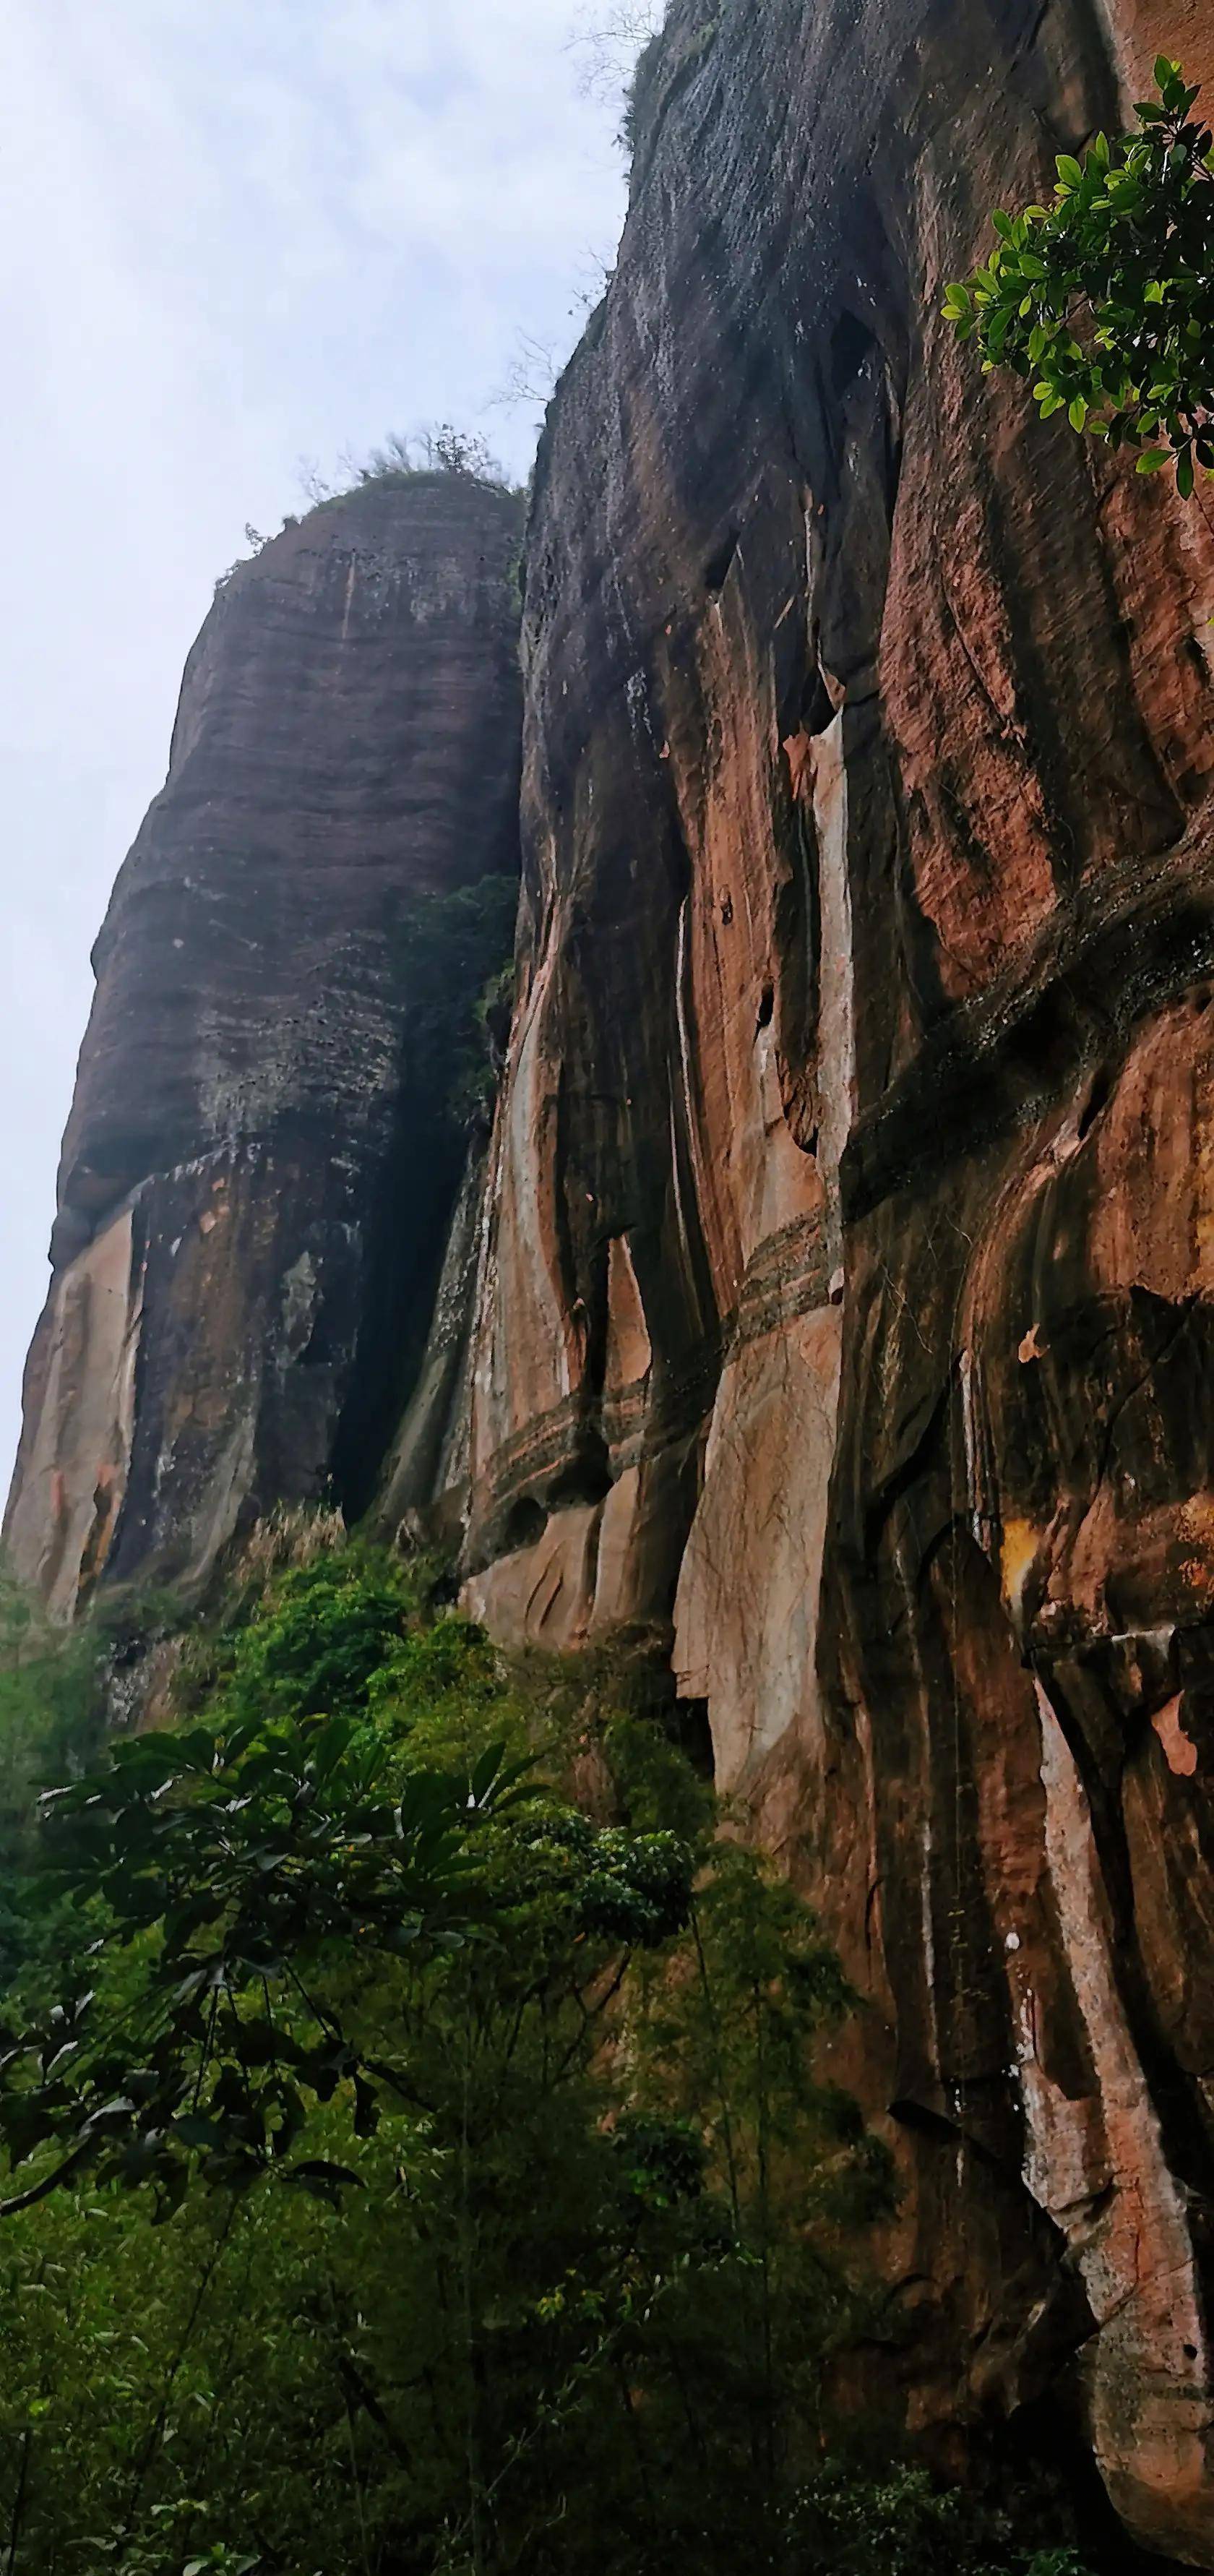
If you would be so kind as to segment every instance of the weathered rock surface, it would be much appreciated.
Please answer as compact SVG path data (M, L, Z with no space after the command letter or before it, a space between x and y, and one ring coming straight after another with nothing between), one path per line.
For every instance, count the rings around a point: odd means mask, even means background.
M271 1501L313 1498L331 1477L355 1507L366 1499L426 1330L463 1151L434 1115L434 1066L410 1050L410 957L421 903L518 869L518 502L464 477L371 483L285 531L222 586L187 665L167 779L122 870L95 955L98 986L62 1156L52 1289L27 1368L25 1429L6 1529L13 1561L66 1614L101 1574L197 1578L240 1524Z
M711 1728L718 1774L821 1910L864 2002L841 2067L898 2148L906 2196L886 2246L890 2335L871 2357L937 2438L1039 2408L1085 2431L1116 2509L1147 2548L1214 2569L1214 1811L1214 808L1209 507L1137 481L980 370L937 319L943 282L973 264L990 205L1039 192L1055 153L1122 121L1160 46L1214 79L1214 8L1191 0L679 0L645 86L637 185L615 283L558 395L541 458L527 581L520 996L486 1179L459 1176L409 1087L405 998L412 901L513 863L515 680L505 574L514 520L485 495L363 495L281 540L225 593L191 663L168 784L119 883L65 1156L55 1286L32 1360L10 1542L60 1607L104 1573L200 1568L246 1510L338 1480L394 1527L437 1499L465 1536L466 1597L501 1637L567 1647L622 1629L661 1643Z
M500 1635L567 1646L623 1626L667 1635L683 1694L707 1703L718 1771L820 1906L865 2001L855 2079L899 2146L908 2195L888 2249L892 2333L913 2424L974 2424L1043 2401L1083 2419L1111 2499L1140 2542L1214 2568L1210 2315L1214 2158L1214 887L1208 514L1134 478L981 371L937 318L943 285L979 254L989 206L1038 195L1056 153L1123 121L1159 46L1214 72L1214 10L1068 0L676 0L664 55L646 89L638 182L615 281L549 416L528 558L521 995L493 1151L464 1428L448 1454L471 1476L467 1598Z

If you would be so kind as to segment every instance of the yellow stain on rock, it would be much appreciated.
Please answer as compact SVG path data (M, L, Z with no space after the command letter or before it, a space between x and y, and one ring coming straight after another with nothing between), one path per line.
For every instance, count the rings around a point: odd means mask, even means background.
M1004 1526L1001 1554L1001 1577L1004 1596L1014 1611L1019 1611L1024 1583L1038 1551L1039 1534L1034 1524L1024 1519L1011 1519Z

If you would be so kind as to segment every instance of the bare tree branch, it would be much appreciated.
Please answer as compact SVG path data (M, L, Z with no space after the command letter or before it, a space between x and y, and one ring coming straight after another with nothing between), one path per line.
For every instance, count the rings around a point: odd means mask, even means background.
M516 344L502 384L489 398L489 407L509 408L524 405L532 409L544 409L552 398L562 369L552 344L520 328L516 336Z
M579 59L579 88L584 96L610 101L623 97L641 49L661 30L666 14L664 0L583 0L569 47Z

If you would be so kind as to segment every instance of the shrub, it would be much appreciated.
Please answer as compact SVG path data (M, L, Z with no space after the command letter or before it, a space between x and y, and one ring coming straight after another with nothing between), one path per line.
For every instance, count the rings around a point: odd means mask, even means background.
M375 448L354 470L356 485L397 477L444 476L468 480L502 490L511 489L486 440L479 434L463 431L448 422L433 429L416 432L410 439L390 432L381 447Z
M877 2475L831 2464L801 2488L790 2511L789 2534L793 2562L801 2576L997 2576L1000 2570L1021 2570L1024 2576L1084 2576L1080 2560L1071 2547L1039 2548L1033 2538L1057 2527L1057 2502L1046 2490L1035 2503L1019 2500L1020 2539L1012 2515L996 2500L936 2485L924 2471L896 2462Z
M991 217L998 239L989 261L968 280L948 286L944 311L962 339L976 338L987 371L1003 364L1032 382L1043 419L1065 410L1071 428L1137 450L1137 471L1150 474L1174 456L1179 491L1191 495L1196 468L1214 471L1214 170L1210 128L1192 113L1198 94L1175 63L1162 56L1154 66L1159 97L1138 103L1138 133L1113 142L1099 134L1082 159L1060 154L1053 203Z
M350 1716L364 1711L372 1682L383 1671L417 1607L416 1594L402 1565L387 1553L352 1547L324 1552L285 1573L272 1588L249 1625L236 1634L226 1698L234 1716L264 1723L278 1716Z

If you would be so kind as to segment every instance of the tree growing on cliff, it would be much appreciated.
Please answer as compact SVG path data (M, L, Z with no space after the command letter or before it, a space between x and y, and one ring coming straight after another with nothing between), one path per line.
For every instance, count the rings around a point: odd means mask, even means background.
M1158 97L1137 103L1138 131L1113 141L1099 133L1082 158L1060 154L1053 204L992 214L997 243L986 265L947 288L943 311L962 339L975 339L987 373L1004 365L1031 383L1043 420L1064 411L1073 430L1137 451L1137 472L1149 475L1174 458L1181 496L1191 496L1197 471L1214 472L1214 159L1211 130L1194 111L1199 88L1187 83L1179 65L1163 55L1154 66Z

